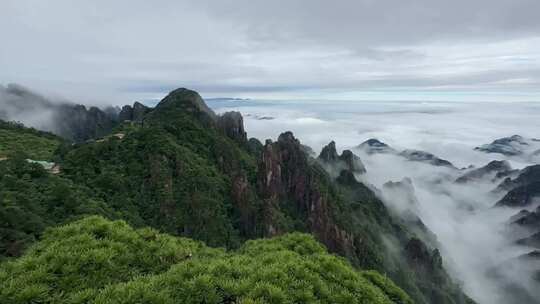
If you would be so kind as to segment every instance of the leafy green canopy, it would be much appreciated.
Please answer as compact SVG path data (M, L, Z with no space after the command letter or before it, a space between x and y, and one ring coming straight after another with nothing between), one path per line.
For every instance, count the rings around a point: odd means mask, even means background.
M256 160L232 140L223 135L215 128L204 125L192 112L188 112L181 99L172 103L164 103L156 108L145 120L143 126L119 126L117 131L126 134L123 139L112 138L99 142L73 146L63 157L62 174L77 183L93 189L95 196L109 204L113 208L143 220L136 225L149 225L171 234L182 235L203 241L212 246L238 247L243 239L234 223L238 217L233 205L231 178L237 174L245 174L253 184L256 174ZM250 202L249 207L256 203Z
M26 153L29 158L37 160L51 160L54 153L61 143L63 141L58 137L49 133L36 130L31 128L27 128L20 124L12 122L5 122L0 120L0 158L10 156L10 155L22 152Z
M122 221L111 222L95 215L62 227L52 229L22 257L0 265L0 303L375 303L412 303L408 296L388 279L375 272L357 272L343 259L331 255L309 235L294 233L271 239L248 241L238 251L228 252L218 249L212 249L199 242L158 233L150 228L135 230Z
M4 257L19 256L29 244L33 243L42 233L46 227L57 225L81 217L82 215L99 214L114 218L130 218L118 212L114 211L101 200L92 197L92 191L85 187L74 184L71 180L55 175L47 173L41 165L27 162L23 156L17 155L11 158L0 162L0 260Z

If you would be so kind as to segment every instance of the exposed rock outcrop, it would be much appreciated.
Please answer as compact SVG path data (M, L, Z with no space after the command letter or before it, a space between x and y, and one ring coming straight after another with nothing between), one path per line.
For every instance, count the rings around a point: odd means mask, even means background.
M417 274L422 275L433 277L437 280L443 280L444 278L435 276L436 274L442 270L442 259L438 250L438 249L429 250L427 246L419 239L413 238L407 243L405 247L406 257L410 265L413 265L413 268Z
M457 178L455 182L460 184L477 181L483 180L490 181L488 180L498 179L508 175L512 169L508 161L501 161L495 160L490 162L486 165L480 168L474 169L469 171L463 175L461 177Z
M118 116L118 120L121 122L127 121L131 121L133 117L133 107L129 105L124 105L121 110Z
M54 100L40 95L28 89L18 85L11 84L6 87L0 87L0 97L4 101L2 112L3 119L19 121L41 130L48 131L65 138L76 142L80 142L103 136L112 130L116 123L116 111L113 107L103 110L96 107L88 107L71 103L65 100Z
M120 122L127 121L141 122L146 114L152 110L148 107L138 102L135 102L133 106L127 105L123 107L118 115L118 119Z
M55 119L56 123L55 127L56 129L55 133L61 136L72 140L76 142L81 142L90 139L102 137L110 132L116 124L116 121L99 108L95 107L86 108L84 105L66 105L68 104L59 106Z
M540 181L537 181L530 183L523 186L519 186L511 190L500 200L496 204L497 207L505 206L508 207L518 207L520 208L529 206L536 202L540 202Z
M510 207L527 207L539 202L540 202L540 165L532 165L521 170L518 176L514 179L507 177L493 192L500 193L508 192L497 202L495 206L499 207L503 206Z
M506 137L494 140L492 143L480 146L475 148L475 150L488 153L497 153L502 154L508 156L513 156L522 154L523 152L522 146L528 145L528 142L522 136L518 135L512 135L514 136Z
M519 215L513 217L513 221L511 222L513 225L517 225L521 227L529 229L533 231L538 231L540 228L540 207L537 207L537 209L533 211L522 210L519 214Z
M234 112L227 112L218 117L217 123L219 128L223 131L226 136L232 139L238 143L244 146L247 142L247 134L244 129L243 119L241 113L232 111Z
M517 177L513 179L509 177L504 180L495 190L495 192L502 192L511 190L521 186L525 186L531 183L535 182L540 181L540 165L533 165L527 167L520 171Z
M262 154L262 159L259 166L258 183L259 192L264 200L266 208L265 216L266 236L272 236L284 232L281 227L276 225L279 211L279 204L283 201L293 205L288 207L305 219L307 230L311 232L332 251L350 257L354 251L354 243L353 236L338 226L334 221L329 207L330 203L327 196L320 192L317 180L308 162L307 156L300 143L291 132L285 132L279 136L277 142L267 141Z
M342 170L347 170L351 172L351 173L360 174L366 173L366 170L360 158L349 150L344 150L340 156L337 152L336 147L334 140L327 145L323 148L320 154L317 159L324 168L328 171L331 176L336 177L340 175Z
M421 162L437 166L445 167L453 169L457 169L452 163L446 160L440 158L428 152L423 151L419 150L406 149L398 154L408 159L406 160Z
M540 232L538 232L530 236L517 240L516 243L520 245L537 248L538 249L540 249Z
M371 138L362 143L355 148L357 148L363 151L368 154L385 153L392 153L394 154L398 152L386 144L374 138Z

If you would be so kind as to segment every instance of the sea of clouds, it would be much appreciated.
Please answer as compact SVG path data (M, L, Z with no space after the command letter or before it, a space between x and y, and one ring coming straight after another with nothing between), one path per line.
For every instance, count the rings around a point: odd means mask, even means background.
M492 207L502 195L491 192L498 185L489 179L463 185L452 182L464 172L408 160L397 155L367 155L355 147L369 138L376 138L386 143L397 150L412 149L427 151L451 162L458 168L473 166L480 167L492 160L508 160L514 168L519 169L532 164L529 159L480 152L473 149L478 146L489 143L495 139L518 134L527 138L536 138L540 136L540 103L474 102L405 102L296 101L214 100L209 102L211 107L219 113L233 110L242 112L248 135L263 141L268 138L275 139L281 132L290 130L305 144L313 148L317 154L323 146L334 139L339 150L351 149L360 156L367 169L367 174L358 178L380 190L386 181L399 181L406 177L411 177L417 199L416 206L404 206L400 198L384 198L388 206L395 210L409 208L436 234L446 267L452 276L461 283L468 294L480 303L508 304L521 302L500 286L511 286L527 292L533 297L540 298L529 269L521 267L510 267L508 261L533 249L515 245L508 231L508 221L518 210ZM493 270L505 265L502 272L495 276Z

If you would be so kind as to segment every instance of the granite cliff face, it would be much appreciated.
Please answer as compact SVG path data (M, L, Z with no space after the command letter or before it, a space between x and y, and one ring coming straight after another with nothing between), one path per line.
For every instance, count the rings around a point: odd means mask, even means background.
M81 142L86 140L99 138L110 133L116 124L116 119L97 107L91 107L87 109L84 105L63 105L58 108L55 118L56 123L54 132L59 135L75 142Z
M146 113L150 112L150 108L138 102L134 102L133 106L127 105L123 106L121 110L118 115L118 121L121 122L127 121L142 122L143 119Z
M327 145L323 148L320 154L317 159L322 166L333 176L338 177L342 170L347 170L355 174L363 174L367 172L360 158L351 151L349 150L344 150L341 155L337 154L336 145L334 140Z
M313 234L332 251L347 256L353 255L354 243L352 235L339 227L333 219L328 198L319 188L320 177L309 162L307 156L299 142L290 131L280 135L277 142L267 141L262 154L262 160L259 165L258 184L258 189L264 202L269 216L263 221L266 223L265 232L268 236L285 232L286 228L276 225L279 221L275 215L282 209L291 209L291 215L298 216L305 221L305 228ZM291 205L283 207L283 203Z
M246 145L248 140L246 131L244 129L243 120L242 115L238 112L227 112L218 117L217 122L218 126L225 134L225 135L234 140L238 143L242 145Z

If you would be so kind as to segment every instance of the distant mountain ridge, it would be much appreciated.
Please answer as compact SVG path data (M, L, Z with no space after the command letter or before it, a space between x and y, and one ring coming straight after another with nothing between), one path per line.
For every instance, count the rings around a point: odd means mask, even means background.
M420 162L428 164L435 166L446 167L452 169L457 169L450 161L440 158L436 156L431 153L424 151L412 149L407 149L399 151L382 142L374 138L372 138L365 141L356 147L358 149L368 154L368 155L375 154L391 154L403 157L409 161Z
M518 135L512 135L512 136L500 138L495 140L489 144L485 144L474 149L475 150L480 152L501 154L510 157L514 157L524 159L524 160L537 163L540 162L540 139L536 138L528 138Z
M53 101L24 87L14 84L10 84L6 87L0 86L0 104L2 107L0 110L0 119L19 121L33 126L39 129L51 132L74 142L81 142L86 140L103 136L109 133L117 125L119 109L111 107L103 109L96 107L88 107L78 104L74 104L64 100Z

